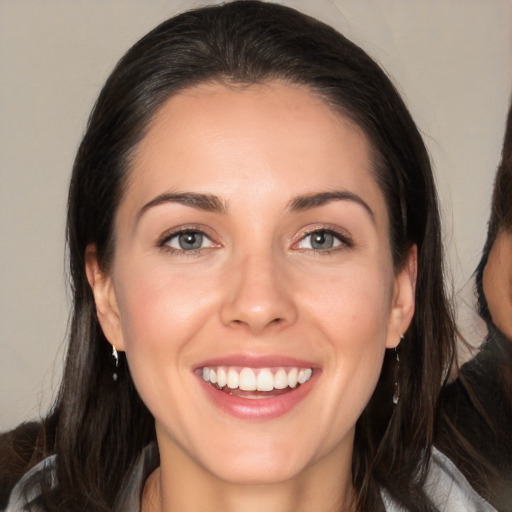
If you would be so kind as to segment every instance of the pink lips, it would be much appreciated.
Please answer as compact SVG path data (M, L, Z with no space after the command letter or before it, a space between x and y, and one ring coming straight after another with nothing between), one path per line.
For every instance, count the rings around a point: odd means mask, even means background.
M226 413L241 419L262 421L277 418L287 413L303 400L309 393L315 384L321 372L314 363L283 356L254 356L238 354L209 360L196 367L195 372L199 382L208 399L217 407ZM201 376L201 368L206 367L215 367L218 366L230 367L267 368L291 367L304 368L310 368L314 370L311 378L306 382L293 389L288 388L285 392L257 392L251 393L251 398L245 398L242 393L235 393L231 394L225 390L221 390L209 383L204 381ZM260 394L264 398L257 398Z
M245 353L246 354L236 354L219 357L206 360L197 365L196 364L196 369L204 367L219 366L250 367L254 368L273 367L285 367L318 368L318 365L313 362L291 357L279 355L259 355L257 356Z

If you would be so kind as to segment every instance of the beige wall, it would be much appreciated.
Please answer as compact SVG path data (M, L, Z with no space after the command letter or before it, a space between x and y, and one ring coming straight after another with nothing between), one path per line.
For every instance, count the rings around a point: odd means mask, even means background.
M67 184L72 161L91 106L110 69L127 48L154 25L183 8L201 5L205 2L168 0L0 0L0 238L0 430L43 413L59 380L68 309L64 272L64 219ZM512 78L512 2L508 0L292 0L283 2L315 15L337 27L381 62L396 81L426 139L435 165L447 230L446 241L456 286L460 287L476 266L484 239L492 179L498 160Z

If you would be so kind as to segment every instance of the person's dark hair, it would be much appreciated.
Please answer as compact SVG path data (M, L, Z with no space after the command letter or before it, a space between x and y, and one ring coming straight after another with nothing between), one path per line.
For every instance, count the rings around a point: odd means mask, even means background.
M390 238L395 270L400 268L414 243L419 250L415 316L400 346L400 402L393 406L394 357L386 357L375 394L357 423L353 461L353 481L358 494L358 510L381 510L380 487L410 511L434 510L421 486L429 461L438 395L454 356L454 326L443 283L441 232L435 186L427 151L409 112L386 74L364 51L330 27L287 7L255 1L243 1L187 12L162 23L133 46L119 62L103 88L92 113L74 165L69 194L67 232L74 303L68 352L62 385L55 409L58 419L55 444L50 451L58 454L58 489L43 496L48 510L111 510L122 487L123 477L147 443L154 439L153 419L137 394L122 354L119 381L113 382L111 349L98 324L93 296L86 278L84 257L87 244L96 244L101 267L108 270L115 247L114 217L129 178L132 156L155 114L169 96L194 85L209 82L232 84L267 83L274 80L305 87L363 130L372 148L372 171L385 197L390 219Z

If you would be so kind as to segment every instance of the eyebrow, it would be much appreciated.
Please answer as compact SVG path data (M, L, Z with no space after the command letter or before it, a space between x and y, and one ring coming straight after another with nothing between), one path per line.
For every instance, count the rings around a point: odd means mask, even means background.
M370 216L373 222L375 222L375 214L368 204L358 195L348 191L342 190L338 190L336 191L323 192L298 196L289 203L288 210L294 212L302 211L322 206L333 201L352 201L362 206Z
M226 204L221 199L214 195L208 194L188 192L182 193L164 193L159 195L144 205L138 212L136 220L138 222L144 213L157 206L168 203L176 203L209 212L225 214L227 210Z
M136 220L138 222L144 213L150 209L163 204L170 203L176 203L209 212L224 214L227 212L227 208L226 203L217 196L212 194L208 194L189 192L181 193L164 193L159 195L147 203L139 210ZM373 222L375 221L375 214L368 204L358 195L348 191L342 190L334 191L322 192L298 196L291 200L288 205L287 210L293 212L298 212L319 207L333 201L352 201L362 206L369 214Z

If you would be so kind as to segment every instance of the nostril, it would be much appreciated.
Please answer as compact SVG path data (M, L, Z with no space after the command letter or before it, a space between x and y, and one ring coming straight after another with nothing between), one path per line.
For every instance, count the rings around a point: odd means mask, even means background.
M269 327L280 328L288 324L294 323L297 317L296 303L284 290L278 287L276 280L263 279L260 272L255 278L255 272L243 272L241 281L235 281L229 289L220 306L219 312L221 321L224 325L236 328L243 326L255 332L259 332Z
M266 328L270 326L276 326L276 327L285 323L285 319L281 317L278 317L268 321L260 320L262 321L255 321L255 319L248 320L240 319L232 319L230 322L231 326L235 327L242 326L247 326L254 330L258 330Z

